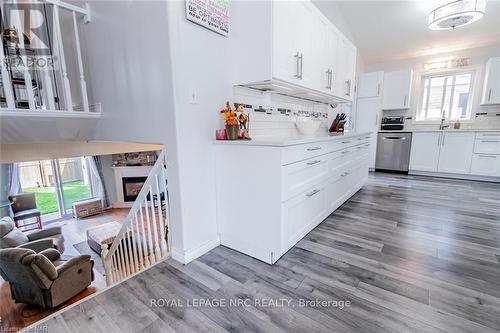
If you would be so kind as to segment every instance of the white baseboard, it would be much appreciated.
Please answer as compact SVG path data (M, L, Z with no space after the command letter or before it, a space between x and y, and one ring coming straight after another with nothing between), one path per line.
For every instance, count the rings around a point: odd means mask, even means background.
M180 249L172 248L172 258L182 263L182 264L186 264L192 261L213 249L221 244L219 236L215 237L217 238L212 239L193 249L185 251Z
M496 177L484 176L460 174L444 173L434 172L422 171L410 170L409 175L429 176L432 177L446 178L466 180L482 181L489 182L493 182L497 183L500 182L500 177Z

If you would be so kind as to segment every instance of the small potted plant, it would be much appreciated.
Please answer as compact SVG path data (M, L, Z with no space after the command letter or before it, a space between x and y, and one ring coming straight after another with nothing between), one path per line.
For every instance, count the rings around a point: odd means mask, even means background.
M229 102L226 103L226 108L220 111L223 114L226 131L228 140L237 140L239 136L239 123L237 115L232 109Z

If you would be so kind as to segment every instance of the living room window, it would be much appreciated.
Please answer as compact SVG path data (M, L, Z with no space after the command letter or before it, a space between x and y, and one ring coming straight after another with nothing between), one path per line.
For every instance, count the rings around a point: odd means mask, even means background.
M474 75L474 71L466 71L462 72L445 73L426 75L422 76L421 96L420 105L416 117L417 121L438 121L444 118L447 120L469 120L471 117L471 110Z
M52 213L54 218L57 218L71 214L72 210L72 204L77 201L83 200L92 197L91 181L86 159L82 157L50 160L34 161L20 163L19 169L22 192L31 193L35 193L36 197L37 207L41 213L50 219Z

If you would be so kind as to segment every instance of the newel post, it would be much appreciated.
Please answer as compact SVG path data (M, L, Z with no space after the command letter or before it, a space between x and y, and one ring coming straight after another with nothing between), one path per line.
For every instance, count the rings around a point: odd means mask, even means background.
M106 282L107 286L109 286L113 283L112 270L111 260L111 256L109 256L108 245L106 244L102 244L101 247L102 250L101 255L102 260L105 271Z

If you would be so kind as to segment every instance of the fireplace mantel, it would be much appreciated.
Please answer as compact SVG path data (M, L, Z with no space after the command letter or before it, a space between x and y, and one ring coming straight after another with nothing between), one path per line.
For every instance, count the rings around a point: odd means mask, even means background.
M123 191L122 178L127 177L147 177L153 167L151 166L115 166L117 167L112 167L115 177L116 201L112 205L113 208L130 208L134 202L128 202L124 200L124 195Z

